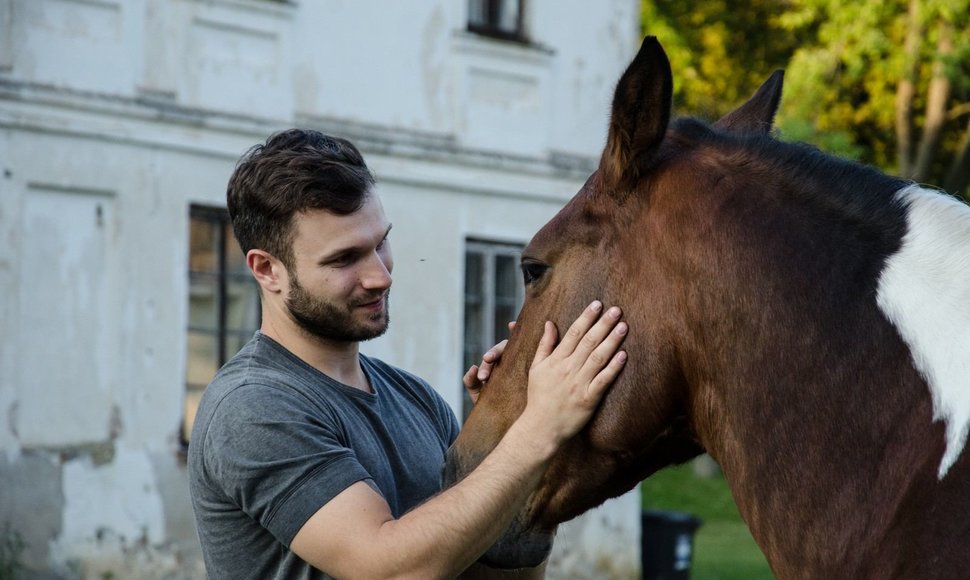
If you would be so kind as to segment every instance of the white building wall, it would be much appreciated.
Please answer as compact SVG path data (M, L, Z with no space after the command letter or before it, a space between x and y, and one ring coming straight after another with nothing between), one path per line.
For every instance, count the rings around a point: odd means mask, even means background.
M524 243L578 190L602 149L613 84L637 48L638 1L526 0L529 46L484 40L465 31L465 2L449 0L373 3L319 0L0 0L0 245L0 525L9 521L28 543L23 560L38 574L91 578L200 578L202 574L184 471L176 452L184 396L188 215L190 204L224 205L225 186L236 160L250 146L286 126L310 126L349 138L360 146L376 174L387 213L394 224L395 280L391 331L364 349L429 379L458 411L460 396L464 240L469 237ZM632 492L562 528L549 576L563 578L634 576L639 567L639 497Z

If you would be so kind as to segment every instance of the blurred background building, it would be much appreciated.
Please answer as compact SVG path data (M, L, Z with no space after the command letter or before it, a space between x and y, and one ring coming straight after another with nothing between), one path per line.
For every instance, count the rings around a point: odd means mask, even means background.
M460 377L504 332L522 300L517 251L576 192L593 169L604 140L613 85L637 49L640 32L640 0L429 0L375 3L334 0L0 0L0 394L0 541L22 540L20 559L32 578L201 578L203 574L183 459L196 400L215 371L257 329L257 293L227 224L224 187L239 155L275 131L293 126L312 127L356 142L373 170L394 232L395 272L393 322L388 335L364 345L364 351L428 378L461 416L466 409ZM548 576L555 578L637 577L639 569L640 497L632 492L562 527Z

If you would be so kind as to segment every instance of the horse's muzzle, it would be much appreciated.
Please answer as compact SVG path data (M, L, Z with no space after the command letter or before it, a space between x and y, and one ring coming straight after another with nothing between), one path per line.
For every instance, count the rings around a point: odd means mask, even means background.
M492 568L507 569L532 568L538 566L548 558L553 546L554 533L522 529L517 518L505 532L478 561Z

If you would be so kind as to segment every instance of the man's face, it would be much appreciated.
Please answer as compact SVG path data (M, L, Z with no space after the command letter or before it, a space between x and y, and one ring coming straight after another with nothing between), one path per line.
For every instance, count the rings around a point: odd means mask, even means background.
M306 333L330 341L360 341L378 337L386 331L389 323L388 299L393 261L387 236L390 228L377 195L371 192L362 208L349 216L338 216L322 210L304 212L294 217L295 234L293 242L294 264L289 273L289 289L285 304L291 317Z

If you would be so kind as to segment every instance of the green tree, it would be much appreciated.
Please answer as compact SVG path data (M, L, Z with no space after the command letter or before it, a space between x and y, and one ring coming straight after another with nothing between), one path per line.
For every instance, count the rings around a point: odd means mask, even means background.
M644 32L657 35L668 50L680 84L675 97L681 110L713 118L746 97L775 68L786 68L786 87L778 124L784 138L811 142L831 152L856 158L915 181L939 185L951 192L967 194L970 177L970 0L798 0L726 2L719 0L678 3L661 0L643 0Z
M643 33L658 37L670 59L675 79L674 93L675 105L680 111L713 119L727 112L752 93L774 70L785 67L797 46L797 40L780 30L775 23L778 2L774 0L704 0L697 2L684 2L676 0L644 0L641 4Z

